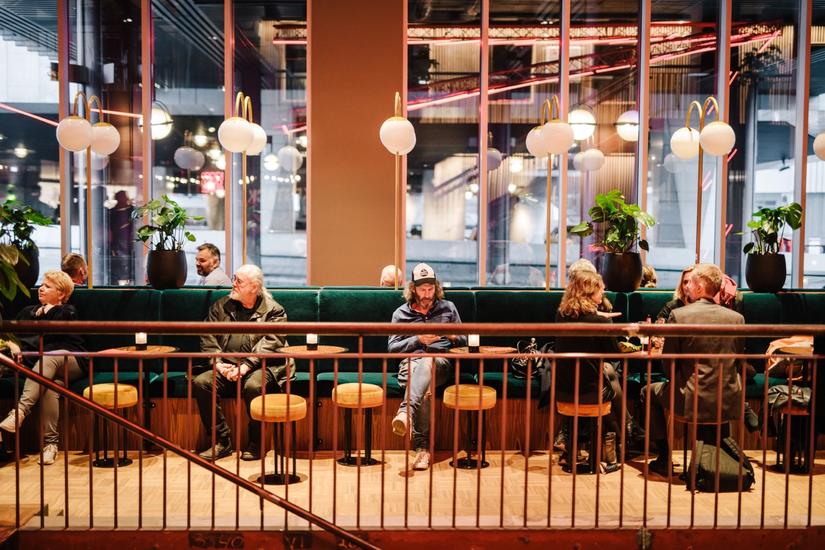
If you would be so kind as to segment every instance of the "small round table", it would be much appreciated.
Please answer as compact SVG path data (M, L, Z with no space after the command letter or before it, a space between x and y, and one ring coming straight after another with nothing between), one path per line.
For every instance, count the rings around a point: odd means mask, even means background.
M296 355L336 354L348 352L347 348L340 346L333 345L319 344L316 349L312 350L308 349L307 345L290 345L279 348L275 351L282 353Z
M510 354L518 352L516 348L509 346L494 346L484 345L479 347L478 352L470 352L469 347L465 346L451 348L448 352L458 354L474 353L487 354Z

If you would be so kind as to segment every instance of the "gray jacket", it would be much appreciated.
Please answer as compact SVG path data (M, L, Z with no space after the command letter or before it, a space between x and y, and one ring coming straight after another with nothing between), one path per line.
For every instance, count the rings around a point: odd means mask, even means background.
M692 420L694 407L694 395L698 395L697 420L701 422L711 422L717 419L717 399L720 377L722 386L722 420L737 420L740 414L742 388L736 361L732 359L700 359L696 361L698 374L694 382L694 359L677 360L675 376L676 390L674 413ZM663 353L703 354L726 354L743 353L743 343L741 338L699 335L666 338ZM667 323L696 324L744 324L745 320L741 314L714 303L706 298L672 310ZM669 361L664 360L665 375L669 375L670 369Z
M244 334L241 339L230 339L230 334L203 334L201 338L201 351L207 353L246 353L253 354L273 353L287 344L285 336L277 334ZM262 322L270 323L287 321L287 316L283 307L264 291L256 309L248 322ZM237 313L242 304L227 295L216 301L210 308L206 321L211 322L230 322L237 321ZM292 359L274 358L266 361L267 366L274 374L279 385L284 385L287 376L294 379L294 363ZM253 370L261 367L261 357L244 357L237 362L246 364ZM234 358L229 362L235 362Z

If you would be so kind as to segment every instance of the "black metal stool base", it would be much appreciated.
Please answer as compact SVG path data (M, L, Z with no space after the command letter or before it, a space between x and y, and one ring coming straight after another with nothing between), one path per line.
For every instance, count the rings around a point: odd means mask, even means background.
M301 480L300 476L296 474L277 474L272 473L259 476L256 480L257 484L262 482L266 485L282 485L299 483Z
M99 458L92 462L93 466L103 468L114 468L116 460L113 458ZM120 467L131 465L133 461L132 459L128 458L121 457L117 462L117 466Z
M595 472L592 467L589 463L576 463L576 474L594 474ZM572 473L572 468L570 464L562 464L562 470L567 473Z
M461 458L454 461L450 461L449 465L458 469L477 469L479 464L479 460L465 457L466 458ZM480 468L487 468L490 464L486 461L481 459L480 464Z
M337 460L338 464L345 466L358 466L359 464L362 466L371 466L375 465L380 464L379 460L372 458L353 456L346 456Z

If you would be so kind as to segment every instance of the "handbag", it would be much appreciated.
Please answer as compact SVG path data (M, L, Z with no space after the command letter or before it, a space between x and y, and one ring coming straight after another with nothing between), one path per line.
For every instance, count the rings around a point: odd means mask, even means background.
M752 464L733 438L727 437L721 440L721 444L718 450L719 460L718 466L719 472L719 492L734 492L738 491L740 479L740 456L742 461L741 468L741 491L747 491L755 482L755 476ZM717 460L717 447L697 439L690 468L696 467L696 490L704 492L714 492L716 480ZM691 490L691 469L685 471L687 489Z
M511 369L514 377L518 379L525 379L529 376L534 378L537 374L539 366L539 351L535 338L531 338L529 341L523 340L518 341L516 345L518 355L511 360Z

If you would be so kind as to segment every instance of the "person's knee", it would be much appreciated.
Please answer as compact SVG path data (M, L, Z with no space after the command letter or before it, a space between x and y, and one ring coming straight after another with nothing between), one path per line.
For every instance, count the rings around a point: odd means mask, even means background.
M210 370L200 374L195 377L192 382L192 387L193 393L200 393L211 392L212 387L213 383L213 374Z

